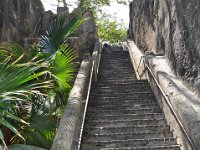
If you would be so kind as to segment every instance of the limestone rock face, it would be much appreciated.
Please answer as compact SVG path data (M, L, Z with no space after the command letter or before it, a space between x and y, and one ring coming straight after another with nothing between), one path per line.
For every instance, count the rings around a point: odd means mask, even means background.
M70 15L68 7L58 7L57 11L57 15L50 11L45 12L41 0L0 0L0 42L7 41L13 41L21 44L22 45L27 46L34 41L33 37L38 37L45 34L49 24L52 20L63 15L67 17L66 24L74 17L81 12L80 8L75 9ZM84 11L83 16L88 19L79 27L77 32L73 36L76 38L71 38L71 42L69 43L71 47L75 49L78 53L80 57L80 62L86 53L92 53L97 37L97 28L95 24L94 17L91 11Z
M94 48L95 42L98 38L97 27L95 23L94 18L92 11L85 11L83 14L83 16L86 20L79 28L75 34L74 35L74 36L79 37L80 37L80 44L81 48L80 46L80 50L81 52L83 57L86 53L88 53L92 54ZM73 13L70 15L73 16Z
M200 4L199 0L140 0L133 0L130 4L130 23L128 36L132 38L140 48L141 50L146 51L153 51L157 53L163 53L169 61L169 63L176 75L180 76L187 84L194 88L198 91L200 91L200 18Z
M79 56L79 60L82 61L84 57L88 55L89 54L91 55L93 51L95 43L98 38L97 26L96 25L94 19L93 13L90 11L85 11L84 13L83 11L83 16L86 20L73 35L73 37L69 38L68 38L67 42L69 45L71 47L76 50ZM76 16L77 12L80 12L80 8L76 8L70 15L70 17L71 19Z
M38 23L40 19L41 14L44 10L43 6L40 0L0 0L0 41L15 41L19 43L22 43L24 37L31 37L34 32L34 30Z
M83 53L89 52L88 53L92 54L94 48L95 42L98 37L97 33L97 29L96 25L94 21L94 17L92 12L90 11L86 11L88 12L85 12L83 16L87 19L80 27L80 29L78 30L81 35L82 41L83 41L83 45L82 49Z

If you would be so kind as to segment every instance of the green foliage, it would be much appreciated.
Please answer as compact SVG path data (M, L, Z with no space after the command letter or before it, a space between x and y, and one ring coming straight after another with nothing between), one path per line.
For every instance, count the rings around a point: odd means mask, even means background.
M1 56L0 54L0 57L1 63L7 63L9 64L14 62L17 63L22 63L31 61L32 59L36 57L37 53L37 50L32 49L31 47L27 48L24 48L20 45L16 43L10 42L5 42L0 45Z
M24 48L15 43L3 43L0 47L0 125L0 138L5 148L6 146L4 140L4 133L3 129L7 128L15 134L13 137L9 137L13 143L22 143L50 149L55 133L56 126L61 113L67 101L67 97L71 87L71 82L74 78L75 65L74 61L76 57L75 53L71 50L68 47L64 42L65 38L73 33L84 21L84 19L76 18L72 20L69 24L65 24L65 21L63 17L53 21L50 25L46 35L41 38L36 45L34 45L28 48Z
M47 31L46 30L46 35L41 38L38 43L40 47L41 47L43 52L51 52L51 53L55 52L59 49L60 45L62 45L63 44L65 39L75 32L78 28L85 20L86 19L80 19L80 17L74 17L67 25L66 22L65 16L62 16L62 17L54 19L49 25Z
M67 101L66 100L68 96L68 94L71 88L70 81L72 81L74 79L75 65L74 61L76 57L75 53L64 44L63 43L60 47L53 60L50 61L50 64L51 72L54 77L56 81L55 88L55 92L57 93L55 96L56 101L56 105L57 107L65 105Z
M124 26L123 28L123 25L113 20L109 20L108 18L102 18L97 21L99 37L100 38L102 42L107 42L112 45L115 43L119 43L119 44L123 41L125 40L127 31L126 30Z
M97 11L101 11L100 12L102 11L102 6L109 6L110 4L110 0L80 0L80 4L81 8L86 9L92 10L95 15Z
M130 0L117 0L117 3L125 5L127 5L132 1Z

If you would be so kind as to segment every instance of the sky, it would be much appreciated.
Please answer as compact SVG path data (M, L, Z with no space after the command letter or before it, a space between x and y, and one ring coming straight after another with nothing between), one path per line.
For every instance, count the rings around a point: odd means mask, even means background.
M109 6L107 6L103 8L103 12L104 12L115 17L118 22L123 22L123 23L128 29L129 19L129 7L125 5L119 4L115 1L117 0L111 0L111 5ZM57 0L41 0L43 3L46 11L47 10L52 10L55 14L57 6L57 3L58 5ZM76 6L75 4L76 0L71 0L72 2L72 7L69 7L69 10L72 11L74 6L75 8Z

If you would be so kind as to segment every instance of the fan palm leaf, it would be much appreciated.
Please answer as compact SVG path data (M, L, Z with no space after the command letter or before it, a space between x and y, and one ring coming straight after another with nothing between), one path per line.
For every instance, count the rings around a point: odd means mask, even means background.
M61 44L63 44L66 37L68 37L75 32L78 28L85 20L86 19L82 19L79 17L74 17L67 25L66 22L66 18L67 17L63 16L59 18L57 18L50 23L46 32L46 35L41 37L41 38L38 43L41 48L42 46L42 51L49 52L54 52L58 50Z
M53 84L51 80L49 80L45 81L40 79L41 77L46 75L49 72L45 71L39 71L42 67L37 64L27 64L23 66L14 64L9 65L9 64L0 63L0 125L1 125L9 129L13 132L18 136L23 139L21 135L17 130L12 124L13 121L21 122L26 124L26 122L21 119L17 116L12 114L13 110L16 108L16 104L14 104L18 101L25 101L30 100L30 96L34 94L39 94L44 95L44 93L42 93L40 89L43 88L51 88ZM38 82L33 82L36 81Z
M71 82L74 78L74 73L76 69L75 69L76 64L75 63L76 55L73 50L70 49L66 44L62 44L59 49L55 54L54 59L52 59L50 65L52 74L56 80L57 86L55 90L56 90L56 97L55 97L57 105L60 106L64 106L65 103L66 105L66 100L69 92L71 88Z
M0 57L1 59L4 55L4 57L8 57L5 59L4 60L4 64L5 62L8 63L14 63L12 62L19 63L23 63L28 62L32 60L33 60L33 58L37 57L37 55L38 51L34 49L29 48L25 48L18 44L13 42L5 42L0 45L0 52L2 52Z
M51 88L52 86L52 81L39 81L39 79L38 78L44 75L48 75L48 71L44 71L38 72L41 68L42 67L38 65L40 64L32 64L27 66L21 67L22 66L4 64L0 64L0 100L20 100L21 98L20 99L21 95L23 98L21 99L25 98L25 95L33 93L42 94L39 90L41 88ZM38 80L37 81L36 83L32 83L30 82L34 80Z

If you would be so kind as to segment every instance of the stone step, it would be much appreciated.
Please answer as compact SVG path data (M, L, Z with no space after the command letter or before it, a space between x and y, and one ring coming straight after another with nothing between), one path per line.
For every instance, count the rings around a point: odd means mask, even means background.
M121 82L113 84L105 84L107 83L102 84L98 79L99 82L95 83L92 83L92 87L99 88L97 87L102 88L117 88L122 87L123 89L132 88L132 89L137 88L151 88L149 84L150 83L139 83L129 82L125 84L121 84Z
M132 125L156 125L154 124L159 125L165 125L167 123L165 119L133 119L129 120L101 120L103 121L97 120L98 121L92 120L86 120L86 123L88 126L103 127L103 126L110 127L108 126L113 127L118 127Z
M93 147L94 149L97 148L121 148L131 146L129 147L136 146L144 146L148 147L155 146L163 146L174 145L176 144L176 140L174 138L168 137L170 138L157 138L141 139L135 139L121 140L103 141L97 140L99 141L88 141L83 144L85 145L82 145L82 148L86 147L90 148L89 149Z
M133 81L127 80L123 80L125 81L120 80L122 81L112 80L107 80L107 82L105 81L106 82L102 81L100 82L99 80L98 85L99 86L107 86L111 87L115 86L114 87L118 86L118 87L122 86L131 87L140 87L149 86L149 83L147 82L140 82L142 81L138 82L137 80L131 80Z
M147 146L149 147L145 146L133 147L123 147L123 150L180 150L180 145L173 144L175 145L164 146L160 145L156 146ZM96 149L86 149L89 150L121 150L121 148L102 148L98 149L94 148Z
M118 86L106 85L104 86L96 85L95 84L91 87L96 89L94 91L100 91L98 90L103 91L107 92L105 91L109 90L107 91L111 90L109 91L117 91L115 90L120 91L118 90L122 91L122 90L126 92L127 91L133 91L140 90L138 91L145 90L150 90L152 91L151 87L149 85L147 86L141 86L137 85L133 86ZM93 90L91 90L92 91L93 93Z
M90 105L92 104L88 105L92 107L92 106L94 107L96 108L94 109L101 110L114 110L118 109L116 110L127 109L132 109L137 108L135 109L144 108L151 108L149 107L159 108L159 105L154 103L155 104L148 104L150 105L142 104L138 104L130 103L132 104L124 103L126 104L122 103L124 104L119 105L121 104L117 104L113 105L115 104L107 105L98 105L98 107L95 107L96 105L97 104Z
M119 78L115 79L105 79L103 80L102 78L101 83L98 84L109 84L113 83L115 85L132 84L139 84L139 82L141 82L143 84L147 84L146 82L137 81L139 80L132 78L134 79L128 79Z
M107 75L99 75L98 80L99 80L103 83L105 83L107 81L111 83L112 82L118 82L120 79L121 83L122 81L127 82L132 82L136 80L136 76L134 77L135 76L131 77L126 77L117 75L112 74L114 73L111 73ZM112 78L113 75L115 76L113 77Z
M127 108L142 108L155 106L156 108L156 106L159 107L158 103L153 102L151 103L147 103L147 104L145 103L141 103L143 102L139 103L136 103L133 101L129 103L122 103L118 102L120 103L116 103L112 102L114 103L111 103L107 104L109 103L102 104L97 106L98 102L93 101L95 102L91 103L93 102L90 103L89 101L89 106L93 106L98 109L112 109Z
M126 94L128 93L119 92L118 94L117 92L113 94L112 93L112 97L113 95L117 97L117 96L123 98L129 98L131 99L137 97L143 98L147 97L151 97L153 98L155 97L153 93L154 92L147 92L149 91L145 92L147 91L141 92L134 92L133 90L133 92ZM92 96L95 97L107 97L111 96L111 94L109 93L99 93L94 92L90 94L91 98Z
M85 126L84 131L85 132L92 134L102 134L115 133L119 133L136 132L146 132L161 131L165 132L170 130L170 126L168 125L127 125L125 126L117 127L113 127L107 126L99 127Z
M87 141L106 141L104 140L109 141L118 140L135 139L145 139L156 138L160 138L173 137L173 136L172 132L168 131L152 131L150 132L131 132L119 133L115 133L99 134L90 134L84 135L84 140Z
M122 103L121 104L125 103L129 103L132 104L130 103L141 104L154 102L155 104L157 101L154 96L145 96L147 97L143 96L144 97L137 96L133 97L127 96L126 97L120 96L122 97L118 96L104 96L106 97L99 95L101 96L97 96L93 95L94 96L90 96L89 102L94 102L98 104L101 103L105 103L103 104L108 103L106 104L113 103L117 103L115 104L120 103L118 104Z
M92 93L96 94L100 94L98 93L103 94L107 93L111 94L109 93L113 94L118 93L122 93L122 89L119 88L121 87L111 88L104 88L98 87L100 88L96 88L96 90L92 90ZM125 89L123 89L123 93L127 94L132 93L138 93L143 92L152 93L152 90L149 88L143 88L145 89L139 88L135 89L127 88Z
M142 108L134 108L126 109L110 110L105 110L93 108L89 107L88 110L88 116L91 113L97 114L101 113L102 115L107 114L113 114L117 115L120 114L118 115L125 114L134 114L149 113L160 113L163 111L158 107Z
M164 117L165 116L161 113L146 113L141 114L130 114L118 115L114 115L106 114L108 115L96 114L93 115L92 113L91 115L87 117L90 117L85 119L87 120L102 120L100 121L109 120L120 120L125 119L123 120L138 119L163 119Z
M91 105L95 104L99 106L110 105L122 105L122 103L126 105L126 104L130 104L130 105L132 104L137 105L144 104L149 105L154 104L156 103L157 105L157 100L151 98L147 99L135 98L132 99L126 98L127 99L123 98L124 99L117 97L99 97L95 98L90 97L89 102L89 106L91 103Z

